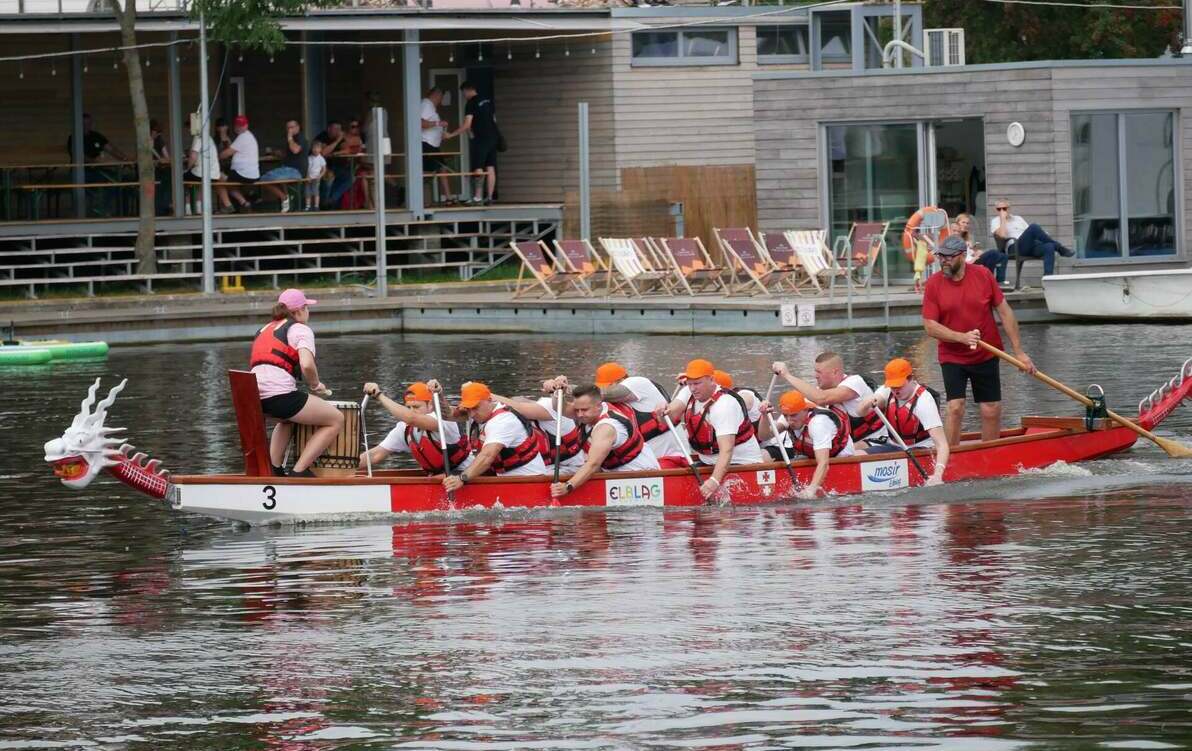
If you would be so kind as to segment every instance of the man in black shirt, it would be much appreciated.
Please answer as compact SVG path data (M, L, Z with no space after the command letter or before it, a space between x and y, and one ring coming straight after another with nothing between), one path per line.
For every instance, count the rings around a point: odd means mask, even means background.
M108 139L101 133L93 129L93 122L90 113L84 113L82 117L83 133L83 148L84 160L89 163L99 160L102 154L107 153L114 161L128 161L127 157L118 149L110 143ZM67 152L73 159L73 134L67 138L66 146Z
M475 178L472 201L479 203L491 203L495 192L497 148L499 138L492 98L479 96L476 85L467 80L461 86L461 91L466 100L464 120L460 127L447 137L467 133L470 137L470 167Z
M93 128L93 121L89 112L82 115L83 135L83 153L85 166L84 175L84 183L91 184L119 181L120 176L115 170L119 168L105 168L94 165L101 162L101 157L105 154L117 162L128 162L126 155L108 141L104 135ZM93 215L106 216L116 215L119 200L118 189L109 189L87 190L88 209ZM71 163L74 161L73 134L67 138L66 147Z
M280 157L280 165L261 175L260 182L267 182L285 180L299 180L305 178L307 168L308 146L301 132L300 122L291 118L285 122L285 134L286 142L280 151L267 147L265 154ZM262 191L279 202L282 213L290 211L290 200L287 191L277 185L263 185ZM301 198L301 191L297 197Z

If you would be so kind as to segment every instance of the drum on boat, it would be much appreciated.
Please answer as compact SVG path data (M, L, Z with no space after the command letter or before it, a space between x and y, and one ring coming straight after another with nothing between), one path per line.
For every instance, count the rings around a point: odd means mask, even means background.
M339 410L344 417L344 423L339 434L320 457L311 466L313 473L320 477L338 477L355 475L362 450L360 419L360 403L348 401L328 401L332 406ZM293 456L299 456L319 426L295 424L293 436Z

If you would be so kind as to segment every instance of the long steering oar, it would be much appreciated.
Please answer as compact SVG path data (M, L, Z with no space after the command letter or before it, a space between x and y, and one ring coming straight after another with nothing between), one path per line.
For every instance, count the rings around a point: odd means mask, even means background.
M563 396L563 389L556 389L556 423L553 471L553 482L557 484L560 479L560 469L562 426Z
M928 475L903 439L890 422L880 407L875 404L874 412L885 426L891 439L899 446L921 476L924 480L928 479Z
M438 392L432 392L432 397L443 460L445 476L451 476L451 467L449 458L442 414ZM454 503L454 491L448 491L447 498L449 503Z
M360 422L365 452L367 471L367 476L371 478L373 475L371 460L371 449L367 431L365 417L366 409L370 397L366 394L361 401L360 410Z
M1108 417L1120 425L1129 429L1159 446L1170 456L1176 458L1192 458L1192 449L1176 441L1160 437L1142 427L1133 421L1110 410L1106 410ZM1094 406L1091 399L1038 370L1031 374L1032 376L1087 407ZM978 341L978 345L992 354L1004 360L1025 372L1030 372L1024 363L1011 355L982 341Z

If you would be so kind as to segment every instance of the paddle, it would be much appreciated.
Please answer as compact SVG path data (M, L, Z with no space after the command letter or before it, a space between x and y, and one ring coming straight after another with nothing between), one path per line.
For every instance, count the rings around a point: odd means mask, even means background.
M446 440L438 392L432 392L433 405L435 413L443 458L444 470L445 476L450 476L451 469ZM454 491L448 491L447 496L449 504L454 502Z
M784 463L789 474L792 484L792 489L798 485L795 473L793 469L792 463L774 419L772 413L767 413L767 418ZM772 377L766 393L765 401L769 404L772 393L777 381L778 376L776 372Z
M360 422L365 452L367 470L367 474L370 479L373 475L371 461L371 449L369 445L368 432L367 432L365 416L366 410L370 397L366 394L361 401L360 410Z
M556 400L556 426L554 455L553 482L557 484L560 479L560 467L562 426L563 396L563 391L560 387L555 390Z
M768 404L770 402L773 390L777 382L778 374L774 373L773 375L766 393L765 400Z
M668 414L664 411L664 419L671 433L683 454L695 478L698 487L702 487L703 482L699 472L694 462L691 457L690 448L681 437L678 433L677 429Z
M881 407L875 404L874 408L874 412L885 426L891 438L902 450L924 480L928 479L928 475L924 470L905 442L885 415Z
M1178 442L1160 437L1147 430L1136 423L1110 410L1106 410L1108 417L1122 426L1153 442L1174 458L1192 458L1192 449ZM1038 370L1030 374L1041 381L1087 407L1093 407L1093 402L1089 398ZM1024 372L1030 372L1025 364L1011 355L982 341L977 341L978 346L1013 365Z

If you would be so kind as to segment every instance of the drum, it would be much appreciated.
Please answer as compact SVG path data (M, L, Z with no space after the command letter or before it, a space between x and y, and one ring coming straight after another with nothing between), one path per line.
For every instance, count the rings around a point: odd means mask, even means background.
M358 467L361 451L360 403L345 401L328 401L331 405L338 409L344 417L344 424L339 434L326 450L311 466L313 473L320 477L341 477L354 475ZM299 456L319 426L295 424L293 436L293 457Z

